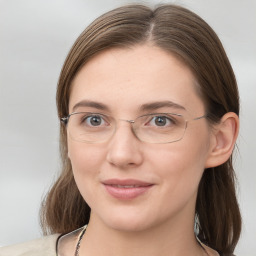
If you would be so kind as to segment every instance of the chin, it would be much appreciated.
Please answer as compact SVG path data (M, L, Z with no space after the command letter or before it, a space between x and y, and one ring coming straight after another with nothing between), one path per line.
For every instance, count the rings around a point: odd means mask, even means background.
M138 212L137 214L133 212L134 213L129 214L129 210L125 212L119 213L113 213L106 214L102 216L102 220L105 224L107 226L115 230L126 232L140 232L146 230L150 228L156 224L154 219L150 218L150 216L144 217L146 216Z

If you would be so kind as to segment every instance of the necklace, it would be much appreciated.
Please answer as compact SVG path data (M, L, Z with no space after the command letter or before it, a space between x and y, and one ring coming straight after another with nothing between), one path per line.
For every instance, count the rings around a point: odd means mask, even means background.
M75 256L79 256L79 253L81 241L85 233L87 226L88 225L86 225L80 235L79 238L77 245L76 244Z
M82 239L85 233L87 226L87 224L82 231L80 235L77 243L75 252L75 256L79 256L79 252ZM204 247L199 239L197 239L198 242L201 248L203 249L205 255L206 254L208 256L210 256L207 251Z

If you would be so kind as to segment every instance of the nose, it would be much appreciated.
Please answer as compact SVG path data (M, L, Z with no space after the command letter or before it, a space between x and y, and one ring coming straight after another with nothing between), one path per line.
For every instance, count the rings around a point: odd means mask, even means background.
M142 163L143 159L143 156L141 148L141 142L137 139L132 130L131 124L127 122L123 122L117 129L115 133L109 142L108 147L107 160L110 164L122 169L126 169L126 168L138 166Z

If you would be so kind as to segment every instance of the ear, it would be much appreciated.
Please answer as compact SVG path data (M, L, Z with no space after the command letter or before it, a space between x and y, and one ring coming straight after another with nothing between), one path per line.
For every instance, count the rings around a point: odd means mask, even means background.
M207 160L205 166L205 168L215 167L220 165L224 163L228 160L232 153L238 135L239 127L239 119L238 117L235 113L231 112L227 112L222 118L220 122L216 125L214 125L212 137L211 139L209 152Z

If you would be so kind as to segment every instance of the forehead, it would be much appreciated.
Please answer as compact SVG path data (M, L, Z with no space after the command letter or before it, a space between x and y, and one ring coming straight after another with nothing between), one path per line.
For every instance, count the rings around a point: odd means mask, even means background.
M156 101L170 101L183 106L188 110L194 108L203 109L203 103L198 94L196 88L196 81L190 69L174 56L155 46L141 45L127 49L111 49L100 53L90 60L78 73L73 81L70 98L70 103L69 107L70 111L74 105L83 100L88 100L102 103L108 106L111 111L136 111L140 105Z

